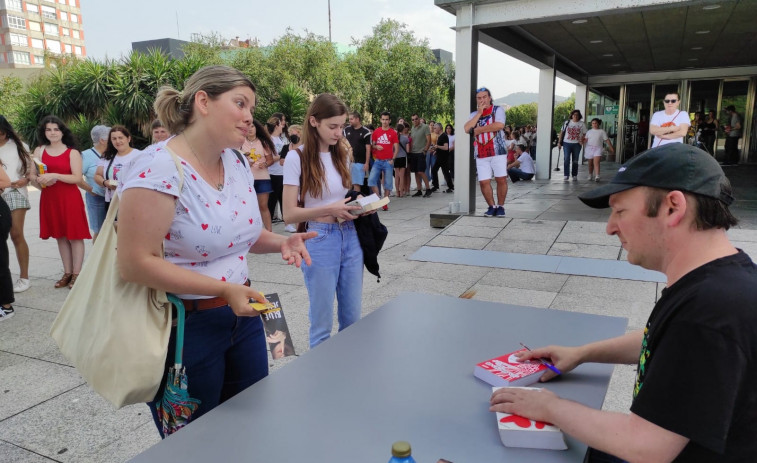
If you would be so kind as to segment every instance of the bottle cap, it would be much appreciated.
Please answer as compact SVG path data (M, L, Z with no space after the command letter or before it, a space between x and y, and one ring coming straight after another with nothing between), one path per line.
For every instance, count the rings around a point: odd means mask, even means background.
M392 446L392 455L395 457L402 458L407 457L411 455L411 447L409 443L405 441L396 441Z

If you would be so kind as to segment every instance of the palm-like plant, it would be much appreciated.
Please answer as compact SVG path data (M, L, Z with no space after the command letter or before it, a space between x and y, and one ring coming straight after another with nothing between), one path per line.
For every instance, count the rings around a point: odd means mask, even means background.
M293 124L301 124L304 119L305 114L309 102L308 95L299 87L292 83L288 83L280 90L278 100L274 105L278 111L286 115Z

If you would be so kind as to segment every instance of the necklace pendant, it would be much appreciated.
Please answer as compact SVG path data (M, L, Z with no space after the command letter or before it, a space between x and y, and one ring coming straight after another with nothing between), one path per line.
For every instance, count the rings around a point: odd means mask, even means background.
M216 187L218 191L222 191L223 189L223 185L224 187L223 183L218 183Z

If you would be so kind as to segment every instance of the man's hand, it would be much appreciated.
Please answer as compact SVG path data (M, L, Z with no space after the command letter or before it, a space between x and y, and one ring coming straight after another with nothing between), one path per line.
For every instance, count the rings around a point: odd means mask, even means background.
M489 411L514 414L538 421L551 422L550 410L554 403L560 399L557 395L550 391L545 389L541 389L536 391L532 390L517 388L508 388L507 387L498 390L491 395Z
M534 359L544 359L552 364L563 374L575 369L581 362L580 348L576 347L548 346L528 351L523 351L516 354L517 359L522 362ZM548 381L558 375L548 368L542 375L539 381L542 382Z
M483 101L479 101L477 105L477 111L479 116L481 116L484 110L488 108L489 106L489 104Z
M312 231L311 232L301 233L295 233L288 237L281 245L281 254L283 259L290 265L294 264L297 268L301 267L303 260L308 267L312 262L309 254L306 248L304 241L318 236L318 232Z

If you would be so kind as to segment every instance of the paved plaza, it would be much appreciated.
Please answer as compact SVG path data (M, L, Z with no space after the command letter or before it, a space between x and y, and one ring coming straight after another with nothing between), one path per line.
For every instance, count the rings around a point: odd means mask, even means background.
M516 256L524 262L550 256L578 259L588 265L626 260L617 238L604 233L609 210L593 210L581 204L576 195L594 187L583 164L579 173L579 182L562 183L562 171L553 179L510 184L505 218L482 218L486 203L478 195L476 216L464 216L445 229L430 228L430 213L446 212L453 195L437 192L430 198L393 198L388 211L379 213L390 234L380 255L381 281L365 271L363 298L363 317L404 291L457 296L472 289L474 299L545 308L626 317L629 330L642 328L664 285L654 278L611 278L573 274L563 271L528 271L469 262L465 265L439 262L451 250L485 251L494 256ZM124 462L160 440L146 405L140 404L117 410L91 390L59 352L47 332L69 290L52 288L63 271L55 240L39 240L38 191L31 191L32 209L27 216L26 235L31 249L30 274L33 287L17 296L15 317L0 324L0 462ZM279 293L298 355L308 354L307 294L301 270L285 265L279 255L249 256L251 286L267 293ZM750 180L757 176L757 168L742 166L725 170L734 183L736 200L733 210L743 223L729 233L733 242L752 256L757 256L757 189ZM630 405L635 366L616 367L604 405L606 410L627 411ZM297 357L269 361L272 375ZM610 179L618 164L602 163L602 178ZM11 242L11 268L16 278L18 269ZM503 342L503 352L517 348ZM284 233L282 224L276 224L273 231Z

